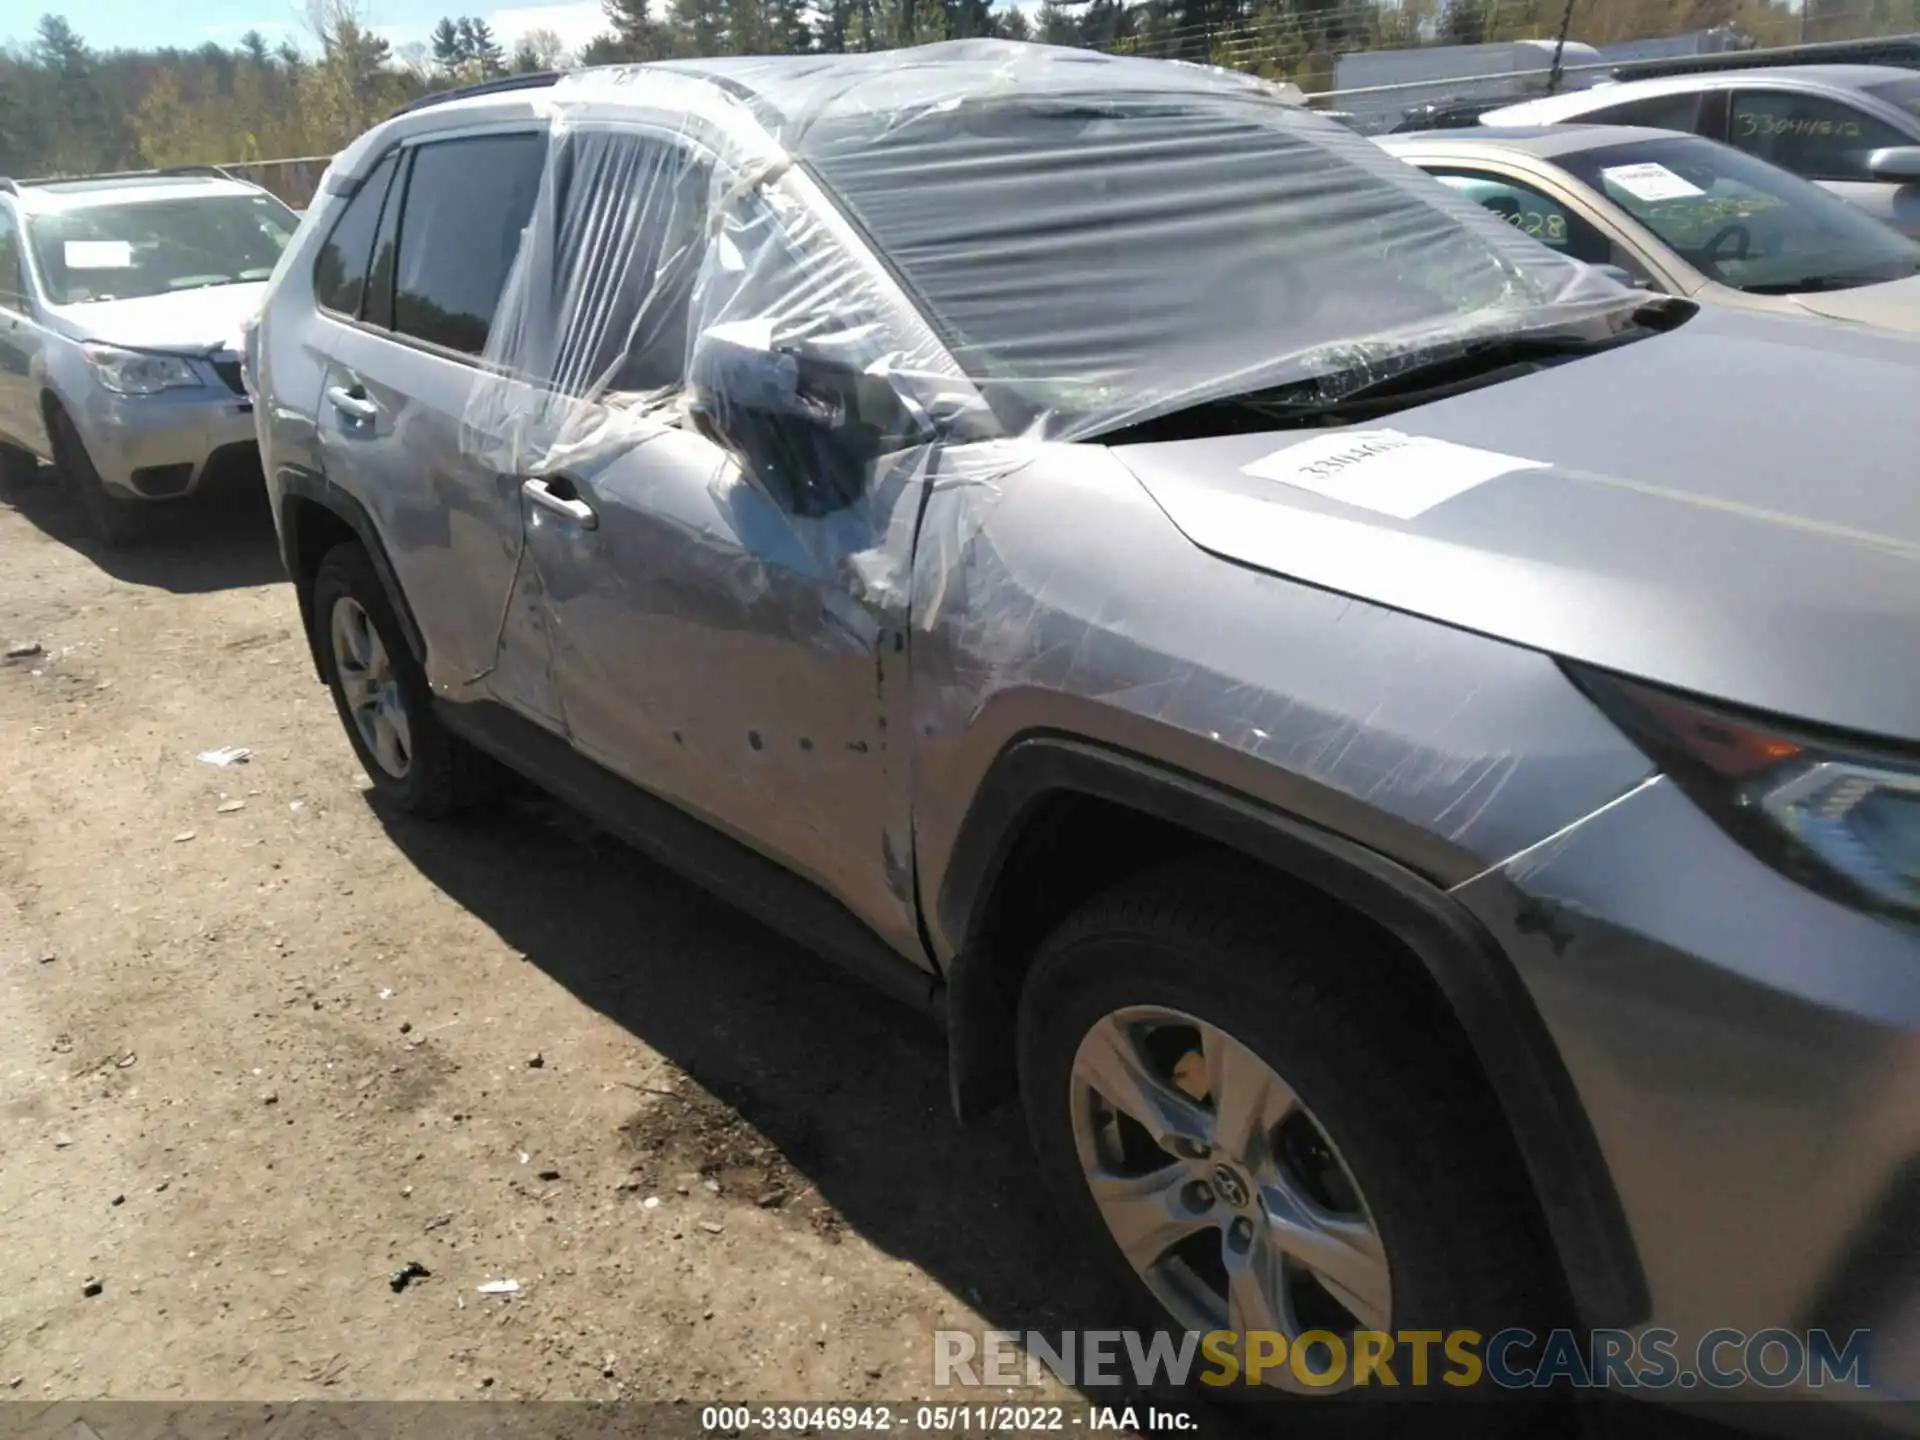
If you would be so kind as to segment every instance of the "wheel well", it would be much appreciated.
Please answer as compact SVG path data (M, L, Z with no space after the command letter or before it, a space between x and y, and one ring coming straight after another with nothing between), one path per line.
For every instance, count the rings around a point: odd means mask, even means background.
M1435 978L1400 936L1365 912L1278 867L1168 819L1101 797L1061 789L1045 796L1021 826L971 932L968 946L983 965L978 977L990 983L996 1005L1009 1020L1016 1014L1022 987L1040 945L1066 918L1097 896L1173 861L1211 854L1223 869L1239 870L1265 894L1286 894L1293 912L1310 911L1327 927L1391 961L1410 993L1429 999L1437 1021L1465 1034ZM1011 1093L1011 1025L1006 1049L999 1062L1005 1087L994 1086L996 1101Z
M1556 1047L1510 961L1478 921L1432 883L1381 854L1145 759L1065 736L1036 733L1010 744L984 780L948 859L937 897L937 922L956 951L945 973L952 1102L964 1122L1013 1097L1018 1081L1014 1039L1020 994L1039 945L1069 913L1099 893L1179 857L1216 856L1261 894L1285 894L1291 911L1308 910L1378 967L1397 1004L1458 1039L1461 1061L1505 1120L1517 1174L1550 1234L1567 1289L1586 1324L1628 1326L1644 1318L1649 1304L1643 1272L1604 1158Z
M1044 797L1019 831L980 916L974 938L987 962L993 985L1011 1013L1036 948L1066 917L1102 892L1158 866L1210 846L1210 842L1173 823L1099 797L1059 789Z
M359 534L348 521L326 505L302 495L290 494L282 498L281 523L286 536L286 554L303 624L317 672L324 674L323 663L313 625L312 598L314 581L321 561L328 552L344 543L362 543Z
M1382 995L1427 1034L1445 1036L1467 1083L1485 1092L1485 1104L1500 1111L1492 1084L1466 1031L1428 968L1399 935L1367 913L1282 869L1166 819L1095 797L1059 791L1045 799L1014 842L976 933L999 1012L1003 1016L991 1087L974 1081L974 1114L1011 1095L1016 1079L1013 1037L1021 991L1042 942L1071 914L1094 898L1178 860L1201 862L1230 882L1263 897L1285 896L1287 913L1297 922L1302 915L1337 937L1344 951L1379 972ZM1508 1159L1516 1203L1530 1205L1544 1247L1546 1219L1516 1142Z

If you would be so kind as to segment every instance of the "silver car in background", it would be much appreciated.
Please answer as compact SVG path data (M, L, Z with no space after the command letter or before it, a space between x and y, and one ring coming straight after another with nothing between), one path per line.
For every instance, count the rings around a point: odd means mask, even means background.
M1833 64L1744 69L1617 83L1528 101L1484 112L1479 123L1498 127L1583 122L1640 126L1685 131L1725 142L1820 185L1910 235L1920 235L1920 75L1901 67Z
M1617 265L1643 288L1711 303L1836 319L1920 333L1920 245L1804 180L1756 158L1702 137L1630 127L1583 125L1447 130L1382 137L1376 142L1561 253L1592 264Z
M259 307L269 275L299 223L293 212L263 189L216 173L107 177L34 183L0 180L0 466L15 475L49 459L82 506L98 541L116 547L138 536L147 504L191 496L232 476L258 473L258 451L241 366L241 328Z

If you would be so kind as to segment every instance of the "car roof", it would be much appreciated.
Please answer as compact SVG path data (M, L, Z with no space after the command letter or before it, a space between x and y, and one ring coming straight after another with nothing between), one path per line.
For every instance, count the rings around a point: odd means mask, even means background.
M256 196L263 192L245 182L205 176L126 175L122 176L87 177L18 184L16 200L28 214L75 212L105 204L126 204L168 199L223 196Z
M589 67L548 76L516 77L420 100L389 117L405 133L445 126L455 115L551 114L554 108L659 108L658 83L692 80L747 105L762 125L773 131L870 106L907 112L923 102L927 85L949 100L1016 100L1030 96L1132 91L1168 95L1242 95L1306 109L1305 96L1297 86L1219 67L1023 42L974 37L886 51L764 56L732 55Z
M1587 88L1522 101L1490 111L1484 118L1497 124L1510 115L1517 122L1544 122L1635 99L1761 83L1793 83L1841 89L1857 89L1915 78L1915 72L1898 66L1834 63L1716 70L1598 84Z
M336 156L321 185L327 195L350 193L391 145L479 124L526 122L549 125L560 116L619 118L637 114L671 114L685 135L719 131L767 164L809 158L811 147L845 137L845 127L875 127L964 104L1012 104L1077 96L1130 94L1179 102L1227 98L1282 107L1320 124L1338 124L1308 110L1300 87L1218 67L976 37L895 50L775 56L723 56L591 67L550 76L518 77L415 102L356 138Z
M1618 125L1559 124L1555 125L1472 126L1373 137L1389 151L1486 149L1492 151L1518 152L1541 158L1578 153L1619 144L1674 139L1699 141L1700 137L1672 130Z

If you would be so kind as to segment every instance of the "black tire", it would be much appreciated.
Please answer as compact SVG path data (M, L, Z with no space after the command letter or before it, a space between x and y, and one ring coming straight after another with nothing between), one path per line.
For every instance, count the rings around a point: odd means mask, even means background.
M76 427L64 410L55 405L49 413L49 430L59 482L78 500L94 540L109 550L123 549L140 539L146 527L147 517L140 502L121 497L109 490L89 455Z
M1228 1033L1287 1083L1318 1124L1363 1198L1391 1268L1391 1330L1476 1330L1485 1338L1512 1324L1543 1334L1562 1312L1560 1281L1508 1132L1465 1041L1438 1001L1369 928L1313 903L1286 897L1272 877L1217 859L1168 867L1110 892L1076 912L1043 943L1022 992L1018 1021L1019 1079L1030 1131L1047 1186L1072 1229L1087 1237L1147 1325L1164 1329L1173 1323L1112 1237L1085 1180L1076 1148L1070 1077L1079 1043L1099 1020L1124 1006L1154 1006L1185 1013ZM1410 1392L1405 1368L1396 1367L1403 1399L1459 1394L1444 1387ZM1266 1398L1274 1393L1238 1385L1228 1399ZM1446 1368L1436 1347L1433 1375Z
M493 797L498 776L491 762L440 723L424 671L408 646L387 591L363 547L349 541L330 550L320 562L313 585L312 616L325 679L350 742L379 799L398 810L426 818L444 818L477 807ZM405 712L411 744L404 775L395 777L368 744L353 716L336 661L330 629L337 603L350 600L364 612L384 651Z

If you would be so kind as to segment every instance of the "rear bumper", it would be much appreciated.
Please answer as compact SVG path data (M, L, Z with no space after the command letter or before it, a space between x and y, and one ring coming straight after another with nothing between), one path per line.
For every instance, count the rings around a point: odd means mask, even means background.
M89 455L107 486L119 495L146 500L183 498L222 480L227 469L258 468L258 454L251 401L223 386L163 392L150 397L121 397L95 386L72 411Z
M1652 1300L1647 1325L1677 1331L1682 1356L1715 1329L1870 1332L1871 1397L1849 1385L1739 1393L1679 1391L1661 1398L1761 1398L1835 1401L1888 1430L1920 1433L1920 1406L1882 1402L1920 1400L1920 933L1822 899L1750 857L1665 779L1658 779L1455 891L1511 955L1569 1071L1617 1191Z

